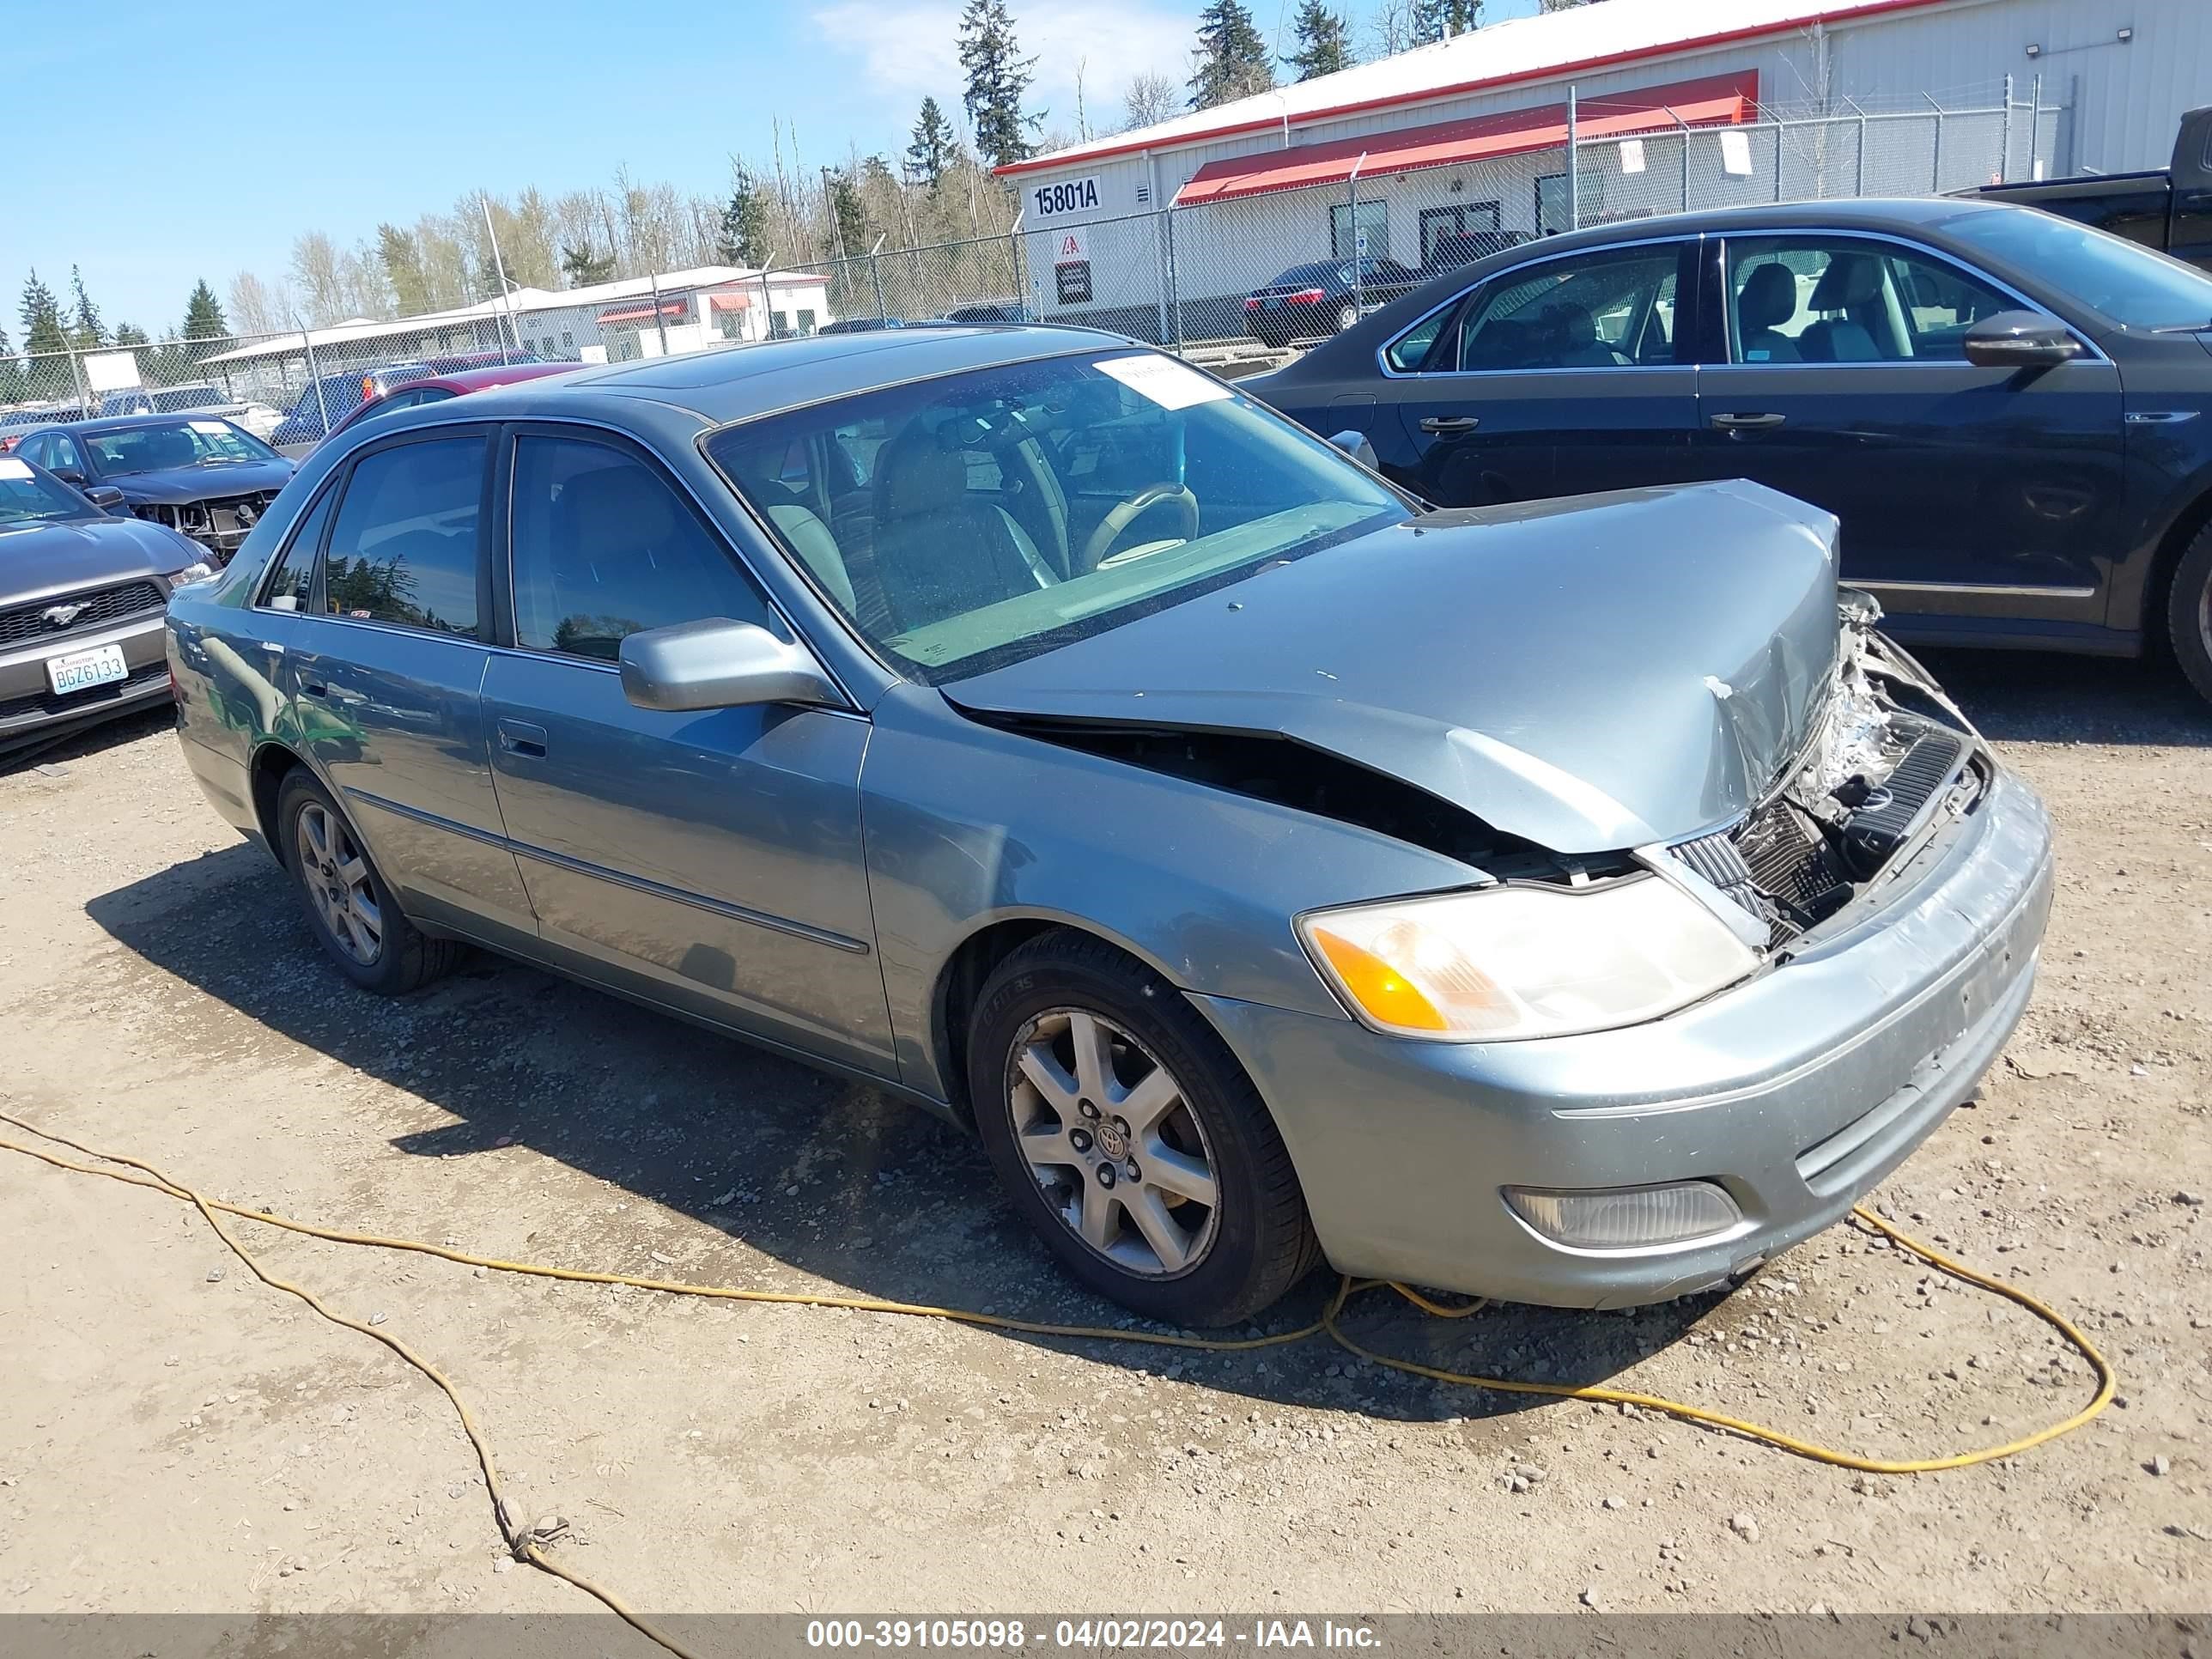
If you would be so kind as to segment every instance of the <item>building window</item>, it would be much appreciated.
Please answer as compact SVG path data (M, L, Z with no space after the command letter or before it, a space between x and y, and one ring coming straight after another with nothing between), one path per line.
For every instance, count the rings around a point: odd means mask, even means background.
M777 338L787 337L789 332L788 313L781 310L775 310L771 314L771 337Z
M564 330L561 336L561 342L563 349L572 349L574 345L574 337L572 331Z
M812 335L816 326L816 311L803 308L797 311L798 332L803 336Z
M1343 260L1358 256L1379 258L1390 256L1386 202L1363 200L1358 203L1356 227L1352 204L1337 204L1330 209L1332 258ZM1363 233L1366 241L1364 248L1358 245Z
M1535 179L1535 204L1538 234L1544 236L1573 228L1570 220L1565 173L1541 175ZM1606 179L1589 166L1579 171L1580 224L1585 226L1605 222Z

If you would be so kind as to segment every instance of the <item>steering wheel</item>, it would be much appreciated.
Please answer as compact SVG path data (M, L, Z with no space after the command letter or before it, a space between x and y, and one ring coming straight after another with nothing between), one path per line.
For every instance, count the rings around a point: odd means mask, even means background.
M1178 503L1184 523L1185 540L1196 539L1200 530L1200 507L1197 500L1183 484L1162 483L1147 486L1134 495L1111 508L1085 544L1079 568L1084 572L1094 571L1123 531L1141 514L1159 503L1173 501Z

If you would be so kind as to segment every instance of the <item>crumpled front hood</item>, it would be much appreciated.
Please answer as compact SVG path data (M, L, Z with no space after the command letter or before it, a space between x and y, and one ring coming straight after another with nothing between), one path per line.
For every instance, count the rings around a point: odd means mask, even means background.
M946 697L970 711L1122 726L1279 734L1386 774L1464 808L1496 829L1566 854L1607 852L1692 836L1735 818L1762 796L1808 739L1825 703L1838 641L1833 517L1764 487L1733 481L1427 515L1290 563L1085 641L944 687Z
M102 516L0 530L0 605L11 605L46 596L144 576L170 574L206 557L205 550L178 532L149 522L118 517Z
M283 488L295 471L292 462L281 460L268 462L251 462L185 467L122 475L102 480L121 489L129 501L178 505L225 499Z

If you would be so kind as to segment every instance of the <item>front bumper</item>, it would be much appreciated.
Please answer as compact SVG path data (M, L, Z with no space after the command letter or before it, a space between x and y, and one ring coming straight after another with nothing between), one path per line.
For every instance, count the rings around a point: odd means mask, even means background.
M1589 1036L1514 1043L1449 1044L1384 1038L1358 1024L1214 998L1195 998L1253 1076L1284 1133L1325 1252L1337 1269L1533 1304L1602 1308L1650 1303L1722 1283L1841 1218L1972 1093L2025 1011L2050 906L2052 878L2051 823L2027 786L2002 771L1977 807L1886 887L1806 939L1802 952L1750 982L1659 1022ZM1736 1201L1743 1219L1726 1234L1634 1251L1576 1249L1544 1239L1506 1206L1502 1188L1607 1188L1688 1179L1719 1182Z
M42 742L65 731L167 701L172 692L166 655L164 617L156 612L103 628L42 639L0 653L0 754L32 742ZM50 657L76 653L110 643L120 645L128 672L125 680L58 696L52 692L45 665Z

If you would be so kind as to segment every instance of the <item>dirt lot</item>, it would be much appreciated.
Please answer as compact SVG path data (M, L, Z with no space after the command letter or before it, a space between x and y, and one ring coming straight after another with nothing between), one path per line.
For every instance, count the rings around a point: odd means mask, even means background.
M2057 812L2064 869L2036 1003L1998 1072L1878 1196L1898 1220L2069 1309L2122 1370L2123 1402L2085 1431L2008 1464L1908 1479L1858 1477L1649 1415L1479 1394L1369 1368L1322 1342L1241 1358L1090 1348L873 1316L726 1304L514 1278L253 1229L266 1260L360 1317L377 1315L448 1368L482 1416L525 1516L567 1516L566 1559L646 1608L758 1611L1684 1609L2203 1609L2212 1553L2212 1222L2197 1201L2212 1185L2212 724L2157 673L2062 659L1950 658L1936 665ZM163 718L146 718L0 775L0 1100L7 1111L149 1159L233 1201L505 1255L752 1286L831 1287L1064 1320L1111 1322L1112 1310L1071 1292L995 1199L981 1153L916 1112L527 969L487 959L415 1000L387 1005L351 992L324 963L264 856L233 839L191 786ZM443 1399L383 1349L258 1285L183 1206L1 1154L0 1610L573 1610L578 1592L502 1559L475 1467ZM1838 1230L1798 1249L1736 1294L1601 1316L1505 1309L1448 1324L1370 1298L1352 1322L1372 1346L1456 1367L1628 1384L1711 1403L1832 1443L1904 1455L2004 1439L2087 1400L2089 1372L2029 1318Z

